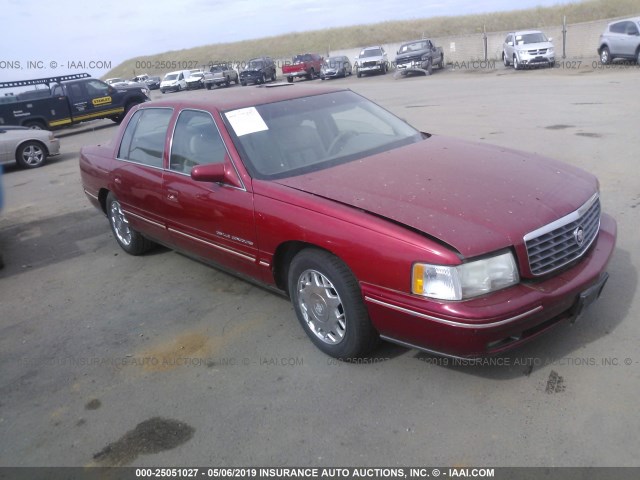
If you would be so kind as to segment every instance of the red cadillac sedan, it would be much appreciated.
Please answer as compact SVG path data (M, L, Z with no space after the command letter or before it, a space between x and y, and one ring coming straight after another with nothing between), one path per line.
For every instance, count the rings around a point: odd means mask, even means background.
M381 339L443 355L469 358L499 353L524 343L563 321L574 321L600 294L607 279L606 268L615 246L616 222L601 211L598 179L580 169L532 154L437 136L419 131L371 101L349 90L295 85L277 85L232 91L200 101L184 100L149 102L135 107L124 120L112 144L82 148L80 162L83 189L92 203L107 216L116 241L126 252L139 256L158 243L289 295L300 323L315 345L329 355L344 359L368 354Z

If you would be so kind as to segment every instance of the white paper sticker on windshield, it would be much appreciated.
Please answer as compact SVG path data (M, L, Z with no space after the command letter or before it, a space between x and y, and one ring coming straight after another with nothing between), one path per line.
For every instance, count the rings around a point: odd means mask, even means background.
M246 108L235 110L225 113L226 117L230 123L234 131L238 137L248 134L268 130L268 128L261 116L254 106Z

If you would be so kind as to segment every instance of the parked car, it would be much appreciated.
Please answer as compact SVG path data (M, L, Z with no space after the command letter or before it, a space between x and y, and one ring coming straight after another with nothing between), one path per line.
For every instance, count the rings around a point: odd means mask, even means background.
M110 78L105 80L105 83L109 84L107 85L122 84L126 84L127 82L128 81L122 78L116 77L114 78Z
M344 77L352 75L352 65L347 56L332 56L324 60L320 73L320 78L323 80L330 78Z
M160 85L160 89L163 94L167 92L174 91L181 91L186 89L187 85L186 80L190 77L191 73L189 70L181 70L167 73L163 79Z
M131 79L131 82L140 83L147 83L145 82L149 79L149 75L147 74L141 74L136 76Z
M238 72L226 63L220 63L210 66L205 76L205 88L210 89L216 86L224 85L228 88L233 81L237 85L239 82Z
M186 79L187 89L199 89L204 88L205 84L205 80L204 78L205 74L202 72L197 72L193 73Z
M546 66L553 67L555 63L555 53L551 38L548 39L543 32L536 30L510 32L504 40L502 57L505 67L512 65L517 70L528 67L539 66Z
M640 17L635 17L610 23L600 37L598 51L602 64L609 64L616 58L632 60L640 66Z
M33 168L40 167L45 161L49 157L58 155L60 150L60 142L51 131L31 129L24 127L0 127L0 165L15 162L22 168Z
M311 80L320 74L323 63L323 59L319 54L313 53L307 53L294 56L291 64L288 63L282 66L282 72L289 83L293 82L294 78L304 77L309 80Z
M155 90L160 88L161 80L162 79L158 76L150 76L145 82L147 86L150 90Z
M607 279L606 268L615 246L616 222L601 211L598 179L578 168L536 155L423 133L372 102L350 90L297 86L289 88L237 90L203 100L159 101L143 104L128 115L111 143L81 148L80 169L83 187L91 203L107 216L116 241L126 252L139 256L158 242L288 294L301 326L314 344L329 355L345 359L371 352L380 338L404 345L457 356L470 357L499 353L526 342L562 322L574 321L600 294Z
M361 77L365 73L378 73L385 74L388 70L389 64L386 52L382 46L373 46L364 48L361 50L354 63L354 67L356 70L357 77Z
M402 44L397 52L396 61L396 69L400 74L405 76L409 73L417 73L430 74L434 65L438 66L440 69L444 68L444 55L441 47L436 47L434 43L429 39L421 39Z
M276 66L274 61L269 57L261 57L250 60L240 74L240 82L243 87L250 83L259 84L264 84L269 78L272 82L276 80Z

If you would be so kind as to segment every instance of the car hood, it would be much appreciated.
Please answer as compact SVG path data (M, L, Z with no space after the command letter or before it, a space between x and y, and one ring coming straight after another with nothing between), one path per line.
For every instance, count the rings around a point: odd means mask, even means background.
M498 147L433 136L420 142L362 159L303 175L276 180L279 184L354 207L422 232L451 246L465 257L480 255L522 243L524 235L577 209L597 191L597 181L594 176L572 166L536 155Z
M515 46L519 50L535 50L549 48L553 48L553 44L550 42L541 42L537 43L526 44Z
M419 50L398 54L396 57L396 62L401 62L402 60L411 59L418 57L420 58L423 55L429 52L429 50L427 49L421 49L423 50Z
M367 57L360 57L359 56L358 61L363 63L368 62L372 62L385 60L383 56L369 56Z

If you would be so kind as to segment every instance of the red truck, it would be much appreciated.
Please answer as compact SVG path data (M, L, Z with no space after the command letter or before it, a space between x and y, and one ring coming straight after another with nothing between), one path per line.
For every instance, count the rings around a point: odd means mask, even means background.
M311 53L306 53L304 54L296 55L292 60L292 64L285 64L282 68L283 75L287 77L287 82L292 83L295 77L304 77L310 80L317 76L319 76L323 62L323 58L319 54Z

